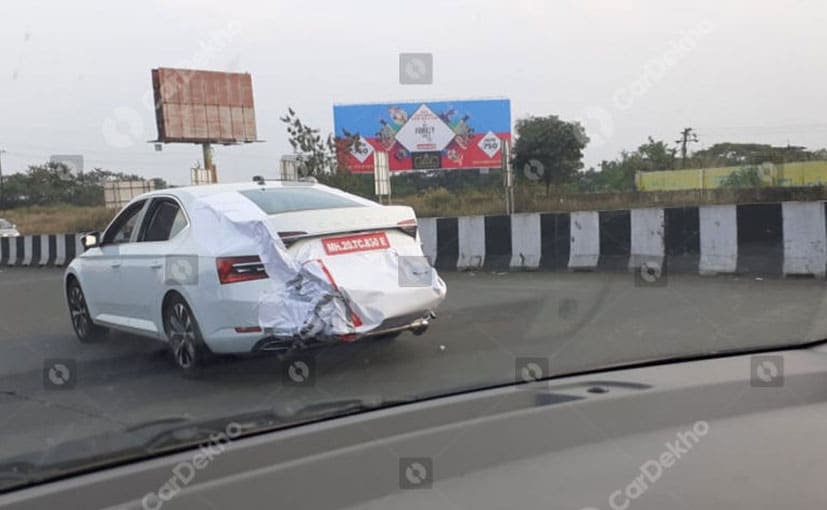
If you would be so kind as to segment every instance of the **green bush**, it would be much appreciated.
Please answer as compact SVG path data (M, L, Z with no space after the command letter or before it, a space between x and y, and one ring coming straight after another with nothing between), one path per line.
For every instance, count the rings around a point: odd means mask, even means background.
M728 176L721 180L721 187L728 188L751 188L760 187L764 185L757 167L753 166L747 166L729 174Z

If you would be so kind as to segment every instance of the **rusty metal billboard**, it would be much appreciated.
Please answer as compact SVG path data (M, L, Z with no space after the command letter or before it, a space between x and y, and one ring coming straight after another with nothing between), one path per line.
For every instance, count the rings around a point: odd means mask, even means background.
M105 208L120 209L135 197L144 193L155 190L154 181L137 180L139 181L111 181L103 183Z
M247 73L230 73L182 69L161 68L151 70L155 101L158 141L166 143L211 143L230 144L255 142L257 138L251 75Z

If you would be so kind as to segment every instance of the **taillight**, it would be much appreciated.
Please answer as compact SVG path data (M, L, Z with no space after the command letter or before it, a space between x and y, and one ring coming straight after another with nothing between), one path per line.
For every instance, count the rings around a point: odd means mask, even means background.
M284 232L279 232L278 234L284 244L288 248L302 237L307 235L307 233L303 231L286 231Z
M417 232L417 219L407 219L409 220L404 220L397 223L398 228L403 232L411 236L412 237L416 238Z
M220 284L225 284L264 279L268 277L259 256L245 256L243 257L234 257L216 258L216 264Z

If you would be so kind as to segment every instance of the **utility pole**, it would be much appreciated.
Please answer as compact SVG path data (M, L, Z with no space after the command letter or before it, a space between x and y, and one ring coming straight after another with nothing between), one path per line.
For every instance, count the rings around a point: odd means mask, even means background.
M682 130L680 139L676 140L676 143L680 144L681 148L681 159L682 161L681 166L682 170L686 168L687 152L687 147L688 143L698 143L697 135L691 127L688 127Z
M7 151L0 149L0 210L3 210L5 205L4 196L3 184L2 163L2 154Z

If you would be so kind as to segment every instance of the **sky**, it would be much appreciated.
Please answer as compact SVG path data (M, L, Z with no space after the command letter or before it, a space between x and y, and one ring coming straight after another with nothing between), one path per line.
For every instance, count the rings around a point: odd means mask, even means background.
M512 121L530 115L554 115L582 122L591 140L584 153L587 167L644 143L648 136L674 143L683 127L693 127L700 138L695 150L723 141L802 145L814 149L827 146L827 3L822 0L681 0L428 0L253 2L244 0L42 1L11 2L0 2L0 146L4 174L21 171L56 154L83 154L87 169L98 167L165 179L174 184L189 184L190 168L202 157L198 145L168 145L158 153L148 141L157 138L154 111L146 102L152 67L183 67L251 73L260 143L214 150L221 182L247 180L254 175L276 175L277 159L291 150L280 117L291 106L305 122L327 133L333 130L332 104L391 101L504 97L511 99ZM433 83L427 86L399 84L399 52L424 52L433 54Z

